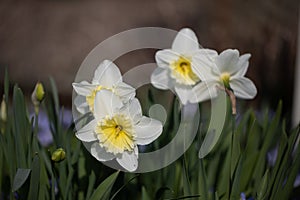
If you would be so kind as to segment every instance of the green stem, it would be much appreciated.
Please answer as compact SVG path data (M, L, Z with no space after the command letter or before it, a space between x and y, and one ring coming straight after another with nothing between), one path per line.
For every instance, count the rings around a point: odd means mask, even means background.
M234 166L232 166L233 145L234 145L233 143L235 131L235 118L236 114L232 114L231 119L232 126L231 124L232 131L229 133L231 134L229 152L230 150L230 154L229 157L230 155L229 172L229 186L228 199L230 199L232 189L233 179L232 175L233 175L232 171L234 168Z
M32 146L34 154L36 151L37 153L39 149L38 146L38 141L37 137L38 131L38 119L39 113L38 108L35 108L35 118L34 123L35 123L34 127L34 131L32 141Z

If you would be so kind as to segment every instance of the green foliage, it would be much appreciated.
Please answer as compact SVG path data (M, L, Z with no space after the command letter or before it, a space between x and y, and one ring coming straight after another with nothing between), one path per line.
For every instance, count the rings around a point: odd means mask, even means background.
M25 105L29 100L17 85L10 91L8 76L6 72L4 87L7 120L0 123L0 199L88 199L92 200L97 199L198 199L211 200L240 199L241 193L259 200L268 199L291 199L300 188L294 188L294 183L300 168L299 127L287 132L285 121L281 117L282 102L279 103L278 108L273 117L266 111L262 120L258 120L252 110L246 111L238 120L233 116L228 115L224 129L220 135L216 145L208 155L203 158L199 159L198 154L207 132L205 117L202 117L199 126L198 133L194 142L181 158L166 168L153 172L142 174L125 173L112 170L94 159L75 136L73 124L68 128L62 127L63 108L60 104L56 86L52 78L50 81L50 90L45 90L45 98L40 106L47 114L54 143L44 148L38 141L37 136L39 123L37 119L39 112L30 118L28 107L33 105ZM174 136L179 126L180 118L180 107L175 97L169 110L163 137L150 146L148 150L160 148L162 144L167 144ZM54 162L51 157L55 151L61 147L64 151L64 159L59 162ZM267 155L272 149L277 149L276 163L272 164L267 160ZM147 100L147 104L158 103L157 91L151 91L151 98ZM200 115L206 115L202 111Z

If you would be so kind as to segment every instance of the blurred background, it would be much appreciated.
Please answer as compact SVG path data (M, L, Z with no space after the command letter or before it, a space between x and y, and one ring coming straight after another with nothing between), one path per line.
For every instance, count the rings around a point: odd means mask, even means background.
M56 80L59 90L61 101L67 107L71 107L72 89L71 84L74 80L81 63L90 51L102 41L115 34L129 29L148 26L161 27L179 30L184 27L190 27L195 31L202 46L215 49L220 52L228 48L237 48L242 53L251 53L250 66L247 74L254 82L258 89L258 97L249 103L259 110L263 105L267 105L274 109L281 98L283 100L285 113L289 118L292 110L296 60L299 0L293 0L250 0L199 0L190 0L186 1L174 0L158 0L146 1L134 0L120 1L72 0L36 0L26 1L0 0L0 79L1 83L0 94L2 94L4 72L7 67L12 83L18 83L28 96L38 80L47 84L50 75ZM155 50L146 50L132 53L117 60L117 64L121 67L123 73L137 65L154 61Z

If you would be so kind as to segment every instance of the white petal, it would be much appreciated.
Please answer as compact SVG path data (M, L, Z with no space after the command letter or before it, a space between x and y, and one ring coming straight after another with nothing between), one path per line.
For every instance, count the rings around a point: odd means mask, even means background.
M115 155L106 151L105 149L100 146L98 142L94 142L96 143L93 143L90 150L92 155L98 160L104 162L102 161L107 161L111 160L115 158Z
M96 86L85 81L78 83L72 83L72 85L76 93L83 96L87 96L91 94L92 90L94 90Z
M192 30L188 28L183 28L185 29L180 30L174 40L172 46L172 50L173 50L182 54L187 54L197 50L198 48L199 50L199 45L198 40L195 34Z
M207 80L214 79L214 78L216 75L212 73L213 68L216 68L214 61L218 54L215 50L207 49L198 49L194 54L192 58L192 69L195 74L203 81L203 80Z
M97 120L101 120L104 117L108 115L111 116L113 115L115 110L120 108L124 105L123 104L120 98L110 91L104 89L99 91L98 91L95 98L94 109L94 115Z
M89 142L97 140L97 138L94 133L94 130L97 124L96 120L93 120L91 121L83 127L76 132L76 137L82 141Z
M135 97L132 101L128 102L128 104L121 109L122 111L123 112L124 112L126 116L130 116L133 122L136 123L142 118L142 111L140 103L138 99L136 98Z
M230 73L232 75L239 71L239 66L237 65L239 60L239 52L238 50L228 49L224 51L215 59L215 64L217 65L218 69L217 74L220 74L224 72Z
M157 68L156 68L151 75L151 82L153 86L159 89L165 90L174 88L173 87L171 81L172 83L172 81L169 76L169 71L167 69Z
M146 145L152 142L160 136L162 132L162 123L159 121L155 119L150 118L143 116L139 123L135 126L136 136L136 140L137 144L142 145Z
M74 104L79 113L84 114L88 112L89 112L89 108L87 103L86 101L86 97L79 95L77 96L76 96L74 100Z
M123 152L123 153L120 158L118 156L117 159L116 159L119 164L125 169L131 172L135 171L137 169L138 165L138 153L136 149L135 151L129 152L127 151Z
M218 55L218 52L216 50L210 49L203 49L205 48L197 50L194 54L194 56L204 56L209 59L211 60L215 59Z
M219 79L219 75L216 75L214 72L213 74L213 70L215 67L213 63L211 63L209 64L208 62L203 60L199 60L194 58L192 62L192 69L195 74L203 81L208 80L214 80Z
M98 67L95 72L93 80L93 83L102 85L103 86L111 88L114 85L119 82L122 81L122 77L119 69L113 62L108 60L104 60Z
M241 56L240 55L239 60L237 65L239 66L239 70L236 74L235 76L238 77L244 76L246 73L248 69L249 63L249 59L251 56L251 54L245 54Z
M174 51L170 49L164 49L166 50L161 50L156 52L155 57L156 62L158 66L158 67L163 68L169 68L169 66L172 62L177 61L180 55L179 53Z
M129 101L129 100L133 99L136 94L135 89L131 86L123 82L122 82L118 83L118 84L115 89L115 93L119 96L124 103Z
M253 82L249 79L245 77L241 77L237 79L231 79L230 82L230 86L234 92L235 96L243 99L251 99L255 97L257 93L257 90Z
M193 103L202 102L217 97L217 87L216 89L217 82L213 81L207 81L205 82L201 82L198 84L192 89L193 95L191 95L191 97L190 102Z
M190 86L185 86L181 85L183 86L176 85L175 87L175 91L179 98L182 104L184 105L188 103L190 99L193 95L192 91L192 87Z

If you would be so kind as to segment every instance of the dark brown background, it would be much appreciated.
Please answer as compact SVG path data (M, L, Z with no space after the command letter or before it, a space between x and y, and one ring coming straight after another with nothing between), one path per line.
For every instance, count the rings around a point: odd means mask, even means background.
M115 34L133 28L147 26L163 27L178 30L184 27L190 27L196 32L202 46L215 49L221 51L227 48L237 48L242 53L252 53L248 75L258 87L259 96L251 103L260 107L264 104L270 105L274 108L279 99L283 99L285 111L289 113L291 109L296 51L298 10L299 6L298 0L251 0L201 0L154 0L150 1L132 0L123 1L57 0L18 1L8 0L0 2L0 79L3 80L4 68L8 68L11 82L17 82L28 95L33 88L36 81L40 80L47 83L49 76L53 76L58 85L61 99L65 105L70 106L72 89L71 84L81 63L86 56L98 43ZM136 65L153 60L154 50L144 52L136 52L135 56L121 58L117 62L122 68L123 72Z

